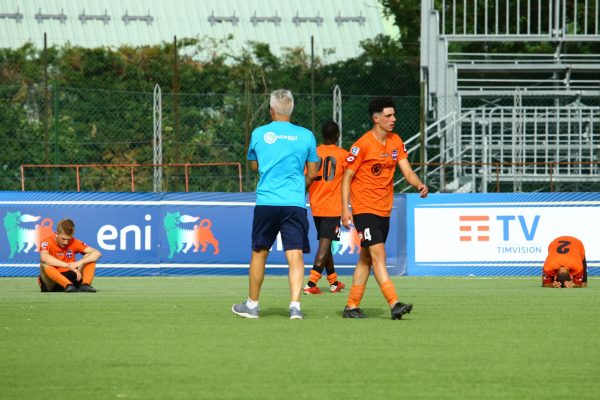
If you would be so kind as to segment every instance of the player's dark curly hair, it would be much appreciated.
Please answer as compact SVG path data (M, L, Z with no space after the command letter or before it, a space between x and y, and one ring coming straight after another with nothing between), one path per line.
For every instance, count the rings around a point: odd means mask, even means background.
M395 103L391 97L385 96L387 97L375 97L370 101L369 106L369 115L373 116L373 114L382 112L386 108L390 108L388 107L394 108L396 107Z
M323 122L321 131L322 131L323 140L331 141L335 141L338 139L339 135L339 127L337 123L333 121L330 120L330 121Z
M570 281L572 280L569 271L566 267L560 267L558 271L556 278L556 280L562 284L561 288L562 287L565 287L565 282Z

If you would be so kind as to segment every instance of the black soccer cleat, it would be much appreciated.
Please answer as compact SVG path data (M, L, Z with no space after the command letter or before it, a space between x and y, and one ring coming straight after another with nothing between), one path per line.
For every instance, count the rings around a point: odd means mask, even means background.
M76 286L72 284L70 284L65 287L64 292L69 293L73 293L78 292L78 290Z
M83 292L94 293L96 292L96 289L90 285L88 284L83 284L79 286L79 292Z
M411 312L413 305L408 303L407 304L399 302L397 302L393 308L391 310L391 318L394 320L402 319L402 316Z
M351 308L345 307L344 311L343 312L343 318L367 318L367 317L362 311L360 308Z

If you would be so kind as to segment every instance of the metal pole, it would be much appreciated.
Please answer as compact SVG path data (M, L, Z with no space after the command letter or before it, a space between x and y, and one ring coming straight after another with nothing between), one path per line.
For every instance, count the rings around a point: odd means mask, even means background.
M245 145L244 149L247 154L249 145L250 127L251 112L250 101L251 96L250 95L250 84L247 78L245 84L245 108L244 125L245 141ZM244 156L245 160L246 181L247 185L250 181L250 174L249 161Z
M79 165L76 165L76 180L77 192L79 192L81 191L80 178L80 170Z
M59 99L58 95L59 85L57 78L54 81L54 130L54 164L57 165L59 164L59 157L58 159L59 151L59 119ZM55 190L60 192L60 185L59 174L57 169L54 170L55 180Z
M316 108L315 101L315 76L314 53L314 36L311 36L311 129L314 134L315 130L316 120L315 113Z
M184 166L185 185L185 191L186 193L189 192L189 178L188 165L190 165L186 163Z
M421 80L420 87L420 150L420 165L421 163L420 177L423 182L426 183L425 174L427 167L425 157L425 146L426 124L425 116L426 114L425 87L425 82Z
M22 191L25 191L25 176L24 165L22 165L20 166L21 176L21 187Z
M178 97L180 88L179 87L179 79L178 56L177 37L174 35L173 48L173 114L174 122L173 139L175 146L175 150L174 157L172 161L177 162L181 162L180 149L180 142L178 133L179 131L179 116L178 105L179 101Z
M341 91L340 86L336 85L333 91L333 121L336 122L339 127L340 135L338 141L338 146L343 148L343 143L342 136L343 132L342 125L342 102Z
M44 48L43 53L44 75L44 115L43 119L44 127L44 140L45 154L44 163L49 165L49 148L48 144L49 138L49 126L50 104L50 100L48 84L48 67L47 44L47 35L44 31ZM47 169L46 171L46 179L47 177Z
M153 142L154 183L154 192L158 193L162 191L162 113L162 98L160 86L156 83L154 91L154 102L153 125L154 129Z

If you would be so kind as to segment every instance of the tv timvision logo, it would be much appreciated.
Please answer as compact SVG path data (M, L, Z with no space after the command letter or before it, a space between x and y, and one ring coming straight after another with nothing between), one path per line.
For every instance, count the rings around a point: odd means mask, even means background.
M459 239L462 242L487 242L491 240L491 233L497 230L501 230L502 241L507 242L513 240L520 240L524 239L529 242L533 241L539 224L540 215L534 215L532 220L528 222L525 215L497 215L493 221L489 215L459 215L459 230L460 234Z

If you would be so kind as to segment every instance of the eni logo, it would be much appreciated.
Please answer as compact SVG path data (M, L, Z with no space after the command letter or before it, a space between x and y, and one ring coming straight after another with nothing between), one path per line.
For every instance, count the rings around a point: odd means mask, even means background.
M263 138L266 144L274 144L277 139L277 137L275 133L273 132L266 132Z

